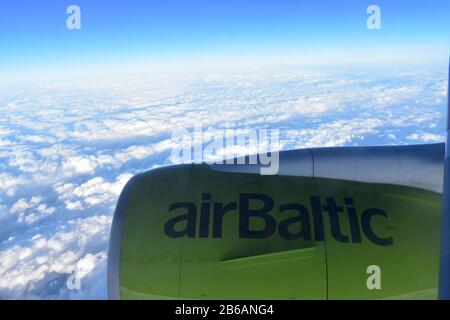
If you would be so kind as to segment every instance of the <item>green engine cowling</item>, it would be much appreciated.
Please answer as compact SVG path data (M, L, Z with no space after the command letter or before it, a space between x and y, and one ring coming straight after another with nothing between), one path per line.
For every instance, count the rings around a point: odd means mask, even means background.
M219 171L206 164L192 164L160 168L133 177L124 188L117 205L112 228L108 261L108 289L110 298L135 299L323 299L436 298L438 278L439 250L439 225L441 213L441 193L400 185L351 181L313 176L305 177L284 175L266 176L250 173ZM380 288L370 288L369 283L371 266L378 266L380 273Z

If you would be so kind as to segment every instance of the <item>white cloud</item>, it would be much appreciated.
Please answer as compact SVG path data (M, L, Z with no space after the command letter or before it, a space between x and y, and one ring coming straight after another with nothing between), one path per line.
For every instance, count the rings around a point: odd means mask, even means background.
M20 199L11 207L10 212L14 214L15 213L19 212L23 212L25 210L29 208L29 204L27 203L25 199Z
M64 173L64 175L68 176L72 176L74 174L78 174L93 173L95 170L96 166L95 162L88 158L80 157L76 156L78 157L72 157L66 160L67 161L63 164L62 169Z
M29 88L25 91L2 94L0 125L0 218L3 226L0 241L0 298L106 298L106 256L109 232L115 203L125 183L137 172L170 163L171 150L175 144L170 138L173 130L201 124L205 130L230 128L242 130L268 128L280 129L282 149L340 145L420 143L442 141L447 83L445 74L427 72L380 74L357 73L347 74L309 72L293 69L216 74L209 74L184 80L150 77L78 83L61 83ZM81 279L81 290L69 290L65 282L75 269ZM249 151L236 147L238 153Z
M408 136L407 139L415 141L420 141L425 143L430 142L443 142L444 140L444 135L433 134L429 133L413 133Z

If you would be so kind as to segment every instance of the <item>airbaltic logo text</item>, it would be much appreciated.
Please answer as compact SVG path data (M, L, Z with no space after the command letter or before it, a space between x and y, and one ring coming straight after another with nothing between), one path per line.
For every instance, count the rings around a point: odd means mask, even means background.
M330 230L334 240L345 243L361 243L363 235L374 244L384 246L393 245L393 236L387 237L376 233L373 227L375 219L388 219L387 213L383 210L376 208L365 209L359 216L352 198L344 198L345 208L338 205L333 197L326 197L323 205L320 198L316 196L310 196L311 217L307 207L297 203L282 204L275 210L275 202L270 196L263 194L247 193L239 195L239 201L230 203L212 202L210 193L203 193L199 213L197 206L190 202L179 202L171 205L168 210L179 215L168 220L164 227L165 234L172 238L186 237L191 238L222 238L224 216L232 212L238 213L237 222L239 238L248 239L264 239L274 235L277 231L281 238L288 240L306 240L325 241L325 225L324 212L328 212ZM348 226L347 233L340 227L344 224ZM283 218L288 212L292 212L289 217ZM276 219L276 215L280 215L280 220Z

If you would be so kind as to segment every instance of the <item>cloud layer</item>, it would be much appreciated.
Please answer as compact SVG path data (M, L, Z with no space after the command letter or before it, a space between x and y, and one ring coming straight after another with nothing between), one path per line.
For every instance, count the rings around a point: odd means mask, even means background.
M147 76L104 81L49 84L0 91L0 243L0 298L60 299L71 298L106 299L106 266L108 238L114 207L121 190L128 179L138 172L158 166L171 164L172 130L179 128L189 129L200 123L207 130L229 128L246 130L263 128L280 129L282 149L323 146L422 143L443 141L447 81L445 73L431 72L387 73L352 73L314 72L294 69L212 74L179 79L162 76ZM79 281L79 289L69 285L75 273Z

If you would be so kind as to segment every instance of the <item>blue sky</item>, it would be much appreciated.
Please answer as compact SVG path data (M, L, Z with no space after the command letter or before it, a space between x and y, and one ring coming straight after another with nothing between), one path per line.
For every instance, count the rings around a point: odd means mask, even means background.
M288 1L280 0L250 1L243 0L211 1L189 0L148 1L132 0L125 1L87 0L5 0L0 7L0 77L26 76L49 73L71 72L96 69L109 70L113 68L125 70L158 67L162 69L171 66L179 69L187 66L198 68L210 64L223 64L227 61L240 62L245 65L259 62L270 64L348 64L357 63L426 65L442 67L446 64L450 46L450 2L446 0L412 1L323 1ZM374 31L366 29L367 7L371 4L380 5L382 29ZM71 3L81 7L81 30L70 30L66 28L67 8Z

